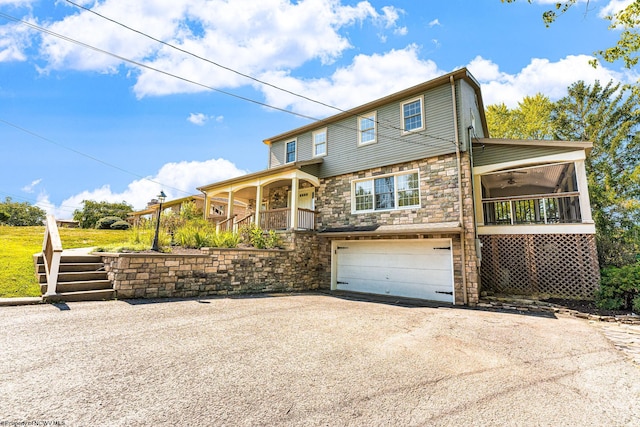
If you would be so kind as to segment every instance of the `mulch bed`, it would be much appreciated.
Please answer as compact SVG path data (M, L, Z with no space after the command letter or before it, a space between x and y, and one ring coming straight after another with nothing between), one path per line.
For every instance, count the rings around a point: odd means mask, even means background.
M607 310L601 309L596 306L594 301L552 298L540 300L541 301L565 307L569 309L588 314L591 314L603 316L623 316L632 314L631 310Z

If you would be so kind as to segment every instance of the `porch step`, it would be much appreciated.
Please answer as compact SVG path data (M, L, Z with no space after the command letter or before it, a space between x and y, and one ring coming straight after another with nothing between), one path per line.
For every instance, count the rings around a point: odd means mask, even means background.
M43 300L46 302L58 302L62 301L66 302L89 301L98 301L115 299L115 290L111 289L105 289L103 290L91 290L79 291L56 293L56 295L48 296L43 296Z
M34 255L34 261L36 273L42 294L45 301L53 302L62 301L83 301L111 299L115 298L115 291L108 278L101 256L64 252L62 253L55 295L44 296L48 289L43 256L39 254Z

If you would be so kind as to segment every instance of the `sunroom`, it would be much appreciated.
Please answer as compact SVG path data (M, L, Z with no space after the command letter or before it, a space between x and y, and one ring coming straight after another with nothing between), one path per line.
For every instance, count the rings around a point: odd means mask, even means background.
M590 143L551 141L508 141L483 139L483 149L474 148L474 193L476 218L479 234L591 233L595 232L591 212L585 167L586 150L592 147ZM498 159L504 161L494 162Z
M478 238L481 243L481 276L482 290L488 292L526 295L543 294L566 298L592 298L599 282L599 270L595 240L595 226L592 219L585 165L586 155L593 145L587 142L549 141L526 141L478 139L473 147L474 204Z
M307 166L318 163L318 161L311 162L297 162L219 182L197 188L204 194L205 200L204 214L206 219L216 224L218 231L236 231L243 227L254 224L265 230L312 230L316 229L315 196L319 181L316 176L304 170ZM215 201L220 198L226 198L225 207L216 206ZM238 209L239 202L247 208Z

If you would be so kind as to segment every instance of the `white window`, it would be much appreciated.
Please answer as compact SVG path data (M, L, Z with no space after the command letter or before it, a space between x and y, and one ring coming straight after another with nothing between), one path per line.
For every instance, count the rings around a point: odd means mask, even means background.
M420 206L419 173L416 171L394 174L354 181L352 184L353 201L352 199L353 212L363 212L381 210L390 210L417 207Z
M287 142L285 145L285 163L291 163L296 161L296 140L292 140L294 141Z
M364 145L368 144L375 143L377 135L376 129L377 115L375 111L371 113L362 115L357 118L358 122L358 126L359 136L358 145Z
M327 155L327 128L323 129L319 130L312 133L313 147L313 157L319 157Z
M401 104L402 130L403 133L407 133L424 129L423 97L421 96L407 101Z

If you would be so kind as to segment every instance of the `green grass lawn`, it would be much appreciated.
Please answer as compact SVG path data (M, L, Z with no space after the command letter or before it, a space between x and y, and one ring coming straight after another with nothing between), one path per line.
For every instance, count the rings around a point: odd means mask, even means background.
M41 226L35 227L16 227L0 226L0 297L15 297L40 296L40 290L35 275L35 271L33 263L33 254L41 252L45 228ZM128 235L128 231L112 230L78 229L60 228L60 233L63 249L102 246L126 242Z

